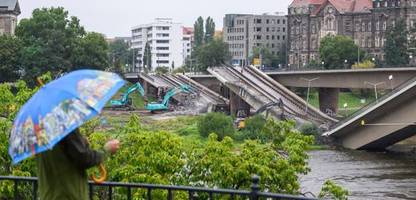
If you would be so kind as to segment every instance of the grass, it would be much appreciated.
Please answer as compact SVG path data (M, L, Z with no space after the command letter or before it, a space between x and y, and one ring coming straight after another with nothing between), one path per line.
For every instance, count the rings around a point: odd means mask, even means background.
M375 100L375 98L374 97L370 97L366 98L365 97L361 97L350 92L340 92L339 95L338 107L339 111L339 115L343 116L347 116L351 114L364 106L369 103ZM319 96L317 91L311 93L309 99L309 103L313 106L317 108L319 108ZM346 103L347 107L343 107Z

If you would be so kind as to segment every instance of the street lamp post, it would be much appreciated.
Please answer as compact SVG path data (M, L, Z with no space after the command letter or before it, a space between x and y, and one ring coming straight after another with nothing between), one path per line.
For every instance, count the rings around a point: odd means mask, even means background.
M372 85L374 88L375 96L377 104L378 103L378 99L377 88L378 85L385 84L385 82L373 83L365 81L364 84Z
M347 66L348 60L345 59L344 62L344 69L347 69Z
M390 80L391 90L395 89L394 88L393 86L393 82L394 76L393 75L389 75L388 79Z
M323 60L321 64L322 64L322 71L324 68L325 62Z
M302 78L300 79L308 82L308 84L307 97L305 109L305 114L307 114L308 110L309 98L311 83L311 82L319 79L319 77L318 77L311 79Z

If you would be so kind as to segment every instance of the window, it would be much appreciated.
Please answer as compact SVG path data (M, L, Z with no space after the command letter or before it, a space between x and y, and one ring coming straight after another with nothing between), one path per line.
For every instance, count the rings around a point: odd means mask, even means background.
M286 28L284 26L282 29L283 32L286 32Z
M261 32L262 28L261 27L257 27L256 30L257 32Z
M266 39L269 40L270 38L269 34L268 36L267 34Z
M277 19L277 24L280 24L280 19Z
M261 38L261 35L257 35L256 38L257 40L261 40L262 36Z
M262 23L262 20L261 19L257 19L256 18L255 23L260 24Z
M285 40L285 35L283 35L282 38L282 40Z
M275 38L274 34L273 36L272 34L272 40L276 39Z
M286 20L284 19L282 21L284 25L286 22Z
M169 57L169 54L167 53L160 53L156 54L156 57Z
M280 40L280 35L277 35L277 40Z
M266 32L270 32L268 31L270 30L268 26L266 29Z
M156 63L159 64L169 64L169 61L167 60L157 60Z
M169 47L156 47L156 50L169 50ZM188 43L188 45L189 45L189 44Z
M272 48L276 47L275 46L274 42L273 44L272 42Z
M156 43L161 43L165 44L169 43L169 40L156 40Z
M266 24L269 24L270 22L270 20L268 18L266 21Z

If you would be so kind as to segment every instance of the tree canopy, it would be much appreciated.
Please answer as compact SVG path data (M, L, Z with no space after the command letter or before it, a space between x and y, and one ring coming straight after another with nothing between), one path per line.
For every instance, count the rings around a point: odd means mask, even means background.
M35 9L30 18L21 20L16 28L16 38L21 41L18 60L16 66L21 66L20 71L24 77L28 82L33 84L36 77L48 71L56 74L82 68L104 69L108 67L108 45L102 35L97 33L87 33L81 25L79 19L73 16L69 16L67 11L60 7L56 8L49 8ZM8 40L9 45L13 45L14 40ZM5 49L1 48L0 55L4 53ZM15 62L12 58L10 62Z
M324 69L341 69L346 67L350 67L350 65L358 60L358 51L360 51L360 57L364 57L365 53L364 51L357 49L359 48L350 37L346 36L336 35L338 36L328 35L323 38L320 43L319 52L321 60L324 62ZM346 59L347 63L344 63Z
M227 63L230 59L230 55L228 47L228 44L222 41L224 40L221 39L214 39L214 40L202 46L195 50L195 54L199 71L206 71L208 67L212 67L222 65L220 64Z
M409 32L406 27L406 22L404 20L400 20L395 24L397 25L389 27L387 31L386 42L384 47L385 57L385 63L390 66L400 66L407 65L409 62L408 45L408 38Z
M20 68L19 59L20 53L22 46L21 42L18 38L4 35L5 36L0 36L0 82L12 82L19 78L19 74Z

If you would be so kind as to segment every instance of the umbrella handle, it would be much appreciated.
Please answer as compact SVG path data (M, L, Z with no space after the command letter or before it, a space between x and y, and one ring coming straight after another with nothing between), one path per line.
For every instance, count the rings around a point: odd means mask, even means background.
M100 164L99 167L100 174L100 178L97 178L94 173L91 177L91 178L95 183L99 184L103 183L106 180L107 176L107 172L103 164Z

